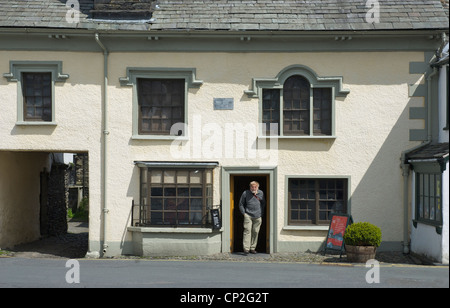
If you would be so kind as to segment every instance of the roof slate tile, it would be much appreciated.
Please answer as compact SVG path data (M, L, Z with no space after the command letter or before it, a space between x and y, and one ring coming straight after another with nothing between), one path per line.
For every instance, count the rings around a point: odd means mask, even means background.
M94 5L94 0L79 0L80 8L80 21L76 24L71 24L66 21L66 14L70 8L65 6L66 0L0 0L0 27L39 27L126 30L144 31L153 30L226 30L241 31L288 30L298 31L321 30L357 30L378 29L382 30L427 29L448 29L449 25L448 12L448 0L379 0L380 10L380 23L368 24L365 19L367 13L372 7L366 7L366 0L181 0L157 0L158 8L154 11L151 19L132 22L119 19L110 20L92 19L92 12Z

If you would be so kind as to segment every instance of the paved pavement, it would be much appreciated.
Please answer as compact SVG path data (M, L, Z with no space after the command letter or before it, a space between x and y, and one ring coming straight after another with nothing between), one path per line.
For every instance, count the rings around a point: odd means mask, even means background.
M150 288L165 288L170 291L179 288L175 296L169 297L173 301L180 300L186 287L193 296L192 288L199 288L196 294L212 292L211 288L217 288L216 297L221 294L221 301L225 300L225 292L231 288L277 288L340 288L344 287L357 288L449 288L449 267L417 265L410 257L396 253L377 254L377 258L380 262L377 268L366 268L364 264L352 264L333 256L322 256L318 254L262 254L244 257L239 254L222 254L215 256L201 256L196 258L148 259L137 258L121 259L82 259L87 249L87 226L79 223L73 223L69 228L70 233L65 236L51 238L21 246L12 253L13 257L0 257L0 288L21 287L95 288L99 287ZM273 298L281 294L270 289ZM297 293L282 294L283 298ZM231 300L233 295L228 295L227 299Z
M111 287L138 288L142 287L159 288L319 288L334 288L338 287L355 288L414 288L418 287L433 288L449 288L449 266L399 265L391 265L381 264L379 268L366 268L364 264L316 264L294 263L260 262L204 261L133 260L107 259L80 259L67 264L68 260L60 259L30 258L7 257L0 259L0 287L54 287L71 288L85 287L90 288L103 287L107 288Z
M34 242L19 245L1 254L5 255L26 258L59 258L66 259L83 258L86 254L88 250L88 223L73 221L68 221L68 233L61 235L44 238ZM259 253L256 255L251 254L244 257L241 253L222 253L205 256L193 256L181 257L183 256L164 258L156 257L148 257L148 259L162 259L210 261L229 261L258 262L262 261L269 262L291 262L314 263L346 263L346 257L344 254L341 259L338 255L315 253L296 252L294 253L277 253L269 254ZM382 263L393 264L416 264L421 261L413 258L409 255L405 255L400 252L377 252L376 259Z

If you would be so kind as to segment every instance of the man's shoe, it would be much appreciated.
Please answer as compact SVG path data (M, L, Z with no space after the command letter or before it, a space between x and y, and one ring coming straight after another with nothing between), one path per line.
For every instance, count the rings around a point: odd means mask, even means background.
M249 251L244 250L243 253L244 255L248 255L249 253Z
M257 253L256 250L250 250L250 253L255 254Z

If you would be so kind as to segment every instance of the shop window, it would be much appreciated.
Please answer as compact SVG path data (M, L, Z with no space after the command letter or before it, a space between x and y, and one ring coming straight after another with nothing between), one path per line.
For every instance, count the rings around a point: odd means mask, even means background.
M328 225L331 219L332 213L347 213L347 204L348 196L347 190L348 180L336 178L331 179L303 178L288 178L288 225Z
M213 170L200 168L196 169L184 168L179 169L169 168L141 168L140 193L140 205L142 210L140 217L140 225L149 226L176 226L180 227L185 226L206 226L210 224L210 216L209 212L213 205Z

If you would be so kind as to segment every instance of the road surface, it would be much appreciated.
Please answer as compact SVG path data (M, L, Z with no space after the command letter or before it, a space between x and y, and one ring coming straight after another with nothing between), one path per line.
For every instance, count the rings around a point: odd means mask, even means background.
M11 287L50 287L73 288L119 287L130 288L139 287L162 288L334 288L338 287L353 288L394 288L398 287L411 288L421 287L430 288L449 288L449 266L397 265L388 265L382 264L376 268L366 268L364 264L357 265L345 264L331 264L327 265L317 264L260 262L191 261L146 260L138 259L80 259L73 261L62 259L50 259L9 257L11 258L0 258L0 288Z

